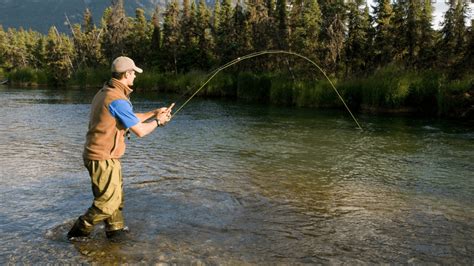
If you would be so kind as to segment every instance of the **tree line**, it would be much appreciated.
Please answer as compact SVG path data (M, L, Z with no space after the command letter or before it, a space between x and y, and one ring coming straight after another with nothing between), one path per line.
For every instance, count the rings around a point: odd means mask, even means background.
M70 25L70 34L60 33L53 25L46 36L32 30L10 28L6 30L0 26L0 68L6 73L25 68L48 70L54 82L60 84L66 82L76 71L86 68L105 68L117 55L126 55L134 59L138 65L168 73L184 73L194 70L208 71L240 56L256 51L275 49L293 51L306 56L319 64L331 77L347 79L370 75L379 69L392 65L409 70L441 69L454 78L472 72L474 44L474 31L465 24L468 12L467 2L462 0L451 0L440 29L433 29L432 7L431 0L408 0L402 1L376 0L371 14L364 0L343 1L293 0L247 0L244 4L239 0L235 5L229 0L216 1L214 8L207 7L205 0L192 1L183 0L181 6L177 0L172 0L163 11L157 4L151 19L147 19L144 10L137 8L134 17L126 16L122 0L113 0L110 7L105 10L99 23L94 23L90 10L85 10L82 23ZM280 71L303 73L308 66L298 60L273 57L260 59L238 66L255 72Z

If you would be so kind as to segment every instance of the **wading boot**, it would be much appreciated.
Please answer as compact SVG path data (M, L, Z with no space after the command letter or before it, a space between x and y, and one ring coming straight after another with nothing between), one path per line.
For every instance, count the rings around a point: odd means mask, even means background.
M116 230L108 231L106 231L106 235L108 239L115 241L125 240L130 230L129 229L126 225L124 228Z
M73 226L70 230L67 235L68 239L70 240L74 238L84 237L88 237L90 235L91 231L86 229L86 228L81 220L82 219L77 219Z

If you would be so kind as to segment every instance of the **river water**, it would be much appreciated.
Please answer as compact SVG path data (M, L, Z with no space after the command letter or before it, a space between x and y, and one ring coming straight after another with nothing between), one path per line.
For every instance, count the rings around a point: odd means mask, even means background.
M96 91L32 89L18 89L1 87L0 92L0 263L99 263L112 262L135 263L223 264L404 263L474 264L474 128L472 124L450 121L377 115L357 115L365 131L358 130L348 114L342 111L271 107L216 100L193 99L168 125L141 139L131 136L123 161L126 204L124 214L131 231L126 241L111 242L106 239L103 226L98 226L91 239L81 242L68 242L66 234L73 221L91 205L90 183L81 156L88 121L89 103ZM171 103L176 97L153 93L143 94L137 92L132 95L135 111L144 111Z

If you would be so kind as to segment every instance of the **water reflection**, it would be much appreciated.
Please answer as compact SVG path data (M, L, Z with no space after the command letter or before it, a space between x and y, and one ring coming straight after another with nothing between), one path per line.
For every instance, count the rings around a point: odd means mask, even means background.
M365 132L356 131L352 121L344 112L267 107L198 99L190 103L171 124L147 138L130 140L123 163L126 199L125 214L131 233L126 241L112 243L106 239L102 228L97 228L90 240L72 243L66 240L65 235L72 222L90 203L89 181L81 160L89 103L94 91L69 91L0 89L0 107L2 115L0 122L0 192L2 196L0 208L0 263L35 263L39 262L88 263L134 263L227 264L380 263L444 263L469 264L473 259L474 184L473 180L474 130L451 122L391 117L361 116ZM173 95L134 94L136 110L145 110L172 102Z

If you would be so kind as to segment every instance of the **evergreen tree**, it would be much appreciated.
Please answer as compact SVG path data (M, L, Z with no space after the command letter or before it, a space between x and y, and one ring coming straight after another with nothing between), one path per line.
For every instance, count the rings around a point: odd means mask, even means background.
M198 66L201 69L207 70L210 66L211 61L212 57L212 44L211 23L210 25L211 18L211 14L204 0L199 0L199 4L196 13L196 30L198 42L199 60L197 60Z
M30 66L36 69L42 69L46 67L46 38L44 35L40 35L31 54L32 54L33 61Z
M251 35L252 45L256 51L276 48L273 44L272 39L275 33L272 30L271 24L273 21L268 15L268 11L265 3L261 0L252 0L247 3L247 18L249 26L251 30Z
M135 61L137 65L145 65L147 62L150 54L150 50L152 30L151 26L148 22L145 16L144 10L140 8L137 8L136 11L135 19L132 19L130 24L132 28L128 37L125 41L127 43L126 48L126 54L130 56Z
M408 26L407 20L408 8L408 1L398 1L393 4L393 15L390 21L390 38L397 41L392 42L392 59L403 64L405 59L406 60L408 52L408 36L407 32L409 31Z
M391 28L392 10L392 6L389 0L376 0L376 6L374 6L375 26L374 53L374 62L376 66L383 66L389 63L391 60L393 52L393 43L394 41L391 37Z
M95 24L94 26L92 14L88 8L87 8L84 13L83 16L83 26L85 33L87 33L92 32L95 28Z
M220 26L221 10L221 6L219 1L215 1L214 10L213 8L212 25L212 30L213 38L214 40L217 33Z
M408 54L407 62L411 67L416 66L418 59L421 48L422 50L421 44L422 30L421 25L422 9L421 4L419 0L409 0L408 3L407 24L407 28L406 32L407 38L406 37L407 42Z
M352 3L349 3L348 7L349 11L348 18L348 29L347 40L345 46L345 53L346 75L347 77L349 73L360 75L367 69L367 59L366 54L368 51L369 38L367 29L368 29L370 23L369 18L366 14L367 7L363 10L361 10L362 0L358 0Z
M290 14L291 50L299 52L315 60L319 57L318 52L319 35L321 30L322 16L317 0L296 0L293 4Z
M50 28L48 34L46 48L46 63L51 74L54 82L57 84L64 84L70 77L73 71L72 59L74 51L73 45L69 38L65 34L60 34L54 26Z
M465 41L465 36L466 28L464 23L465 19L465 7L463 3L456 0L450 0L450 7L446 13L442 25L443 26L440 32L441 34L441 39L438 45L438 50L440 54L441 65L444 67L452 65L459 61L462 54Z
M288 50L289 46L289 31L287 5L287 1L285 0L277 0L276 3L276 15L277 31L276 42L278 46L278 49L287 50Z
M235 50L237 46L233 41L234 24L233 21L233 12L230 0L222 0L221 11L219 20L220 24L215 37L216 43L215 49L216 49L215 53L221 61L220 64L226 63L232 59L232 55L236 54Z
M326 32L326 36L324 44L326 49L325 60L326 70L330 73L334 74L336 73L340 63L344 49L345 34L346 30L345 19L345 6L341 3L334 3L329 10L329 14L327 17L330 22Z
M129 29L128 20L126 16L123 4L123 0L112 0L112 5L109 13L103 13L108 16L105 19L105 29L103 43L103 52L108 61L111 61L115 58L122 55L126 55L126 40L129 35Z
M150 47L151 53L151 61L152 65L161 67L161 39L162 41L160 22L160 15L161 11L159 5L156 5L154 12L152 16L152 20L153 30L152 34Z
M240 3L239 0L236 5L234 10L233 21L233 26L234 30L233 33L233 42L236 48L232 55L232 59L247 54L252 50L251 29L248 21L247 14Z
M28 57L26 45L24 38L22 38L20 33L24 29L20 29L18 32L16 29L8 28L6 35L6 39L7 39L5 47L4 45L3 57L3 61L4 67L8 72L14 69L18 69L23 68L28 66Z
M170 71L177 73L178 71L178 53L180 46L180 36L179 32L180 28L179 17L178 0L172 0L167 7L164 15L163 32L163 42L162 47L163 53L164 64L165 70Z
M420 68L429 68L433 67L436 60L435 43L435 32L432 26L432 11L431 0L424 0L422 12L420 20L421 37L420 38L420 49L419 56L417 64Z
M5 57L7 46L7 35L5 31L4 30L2 25L0 25L0 72L2 68L4 68L5 61Z

